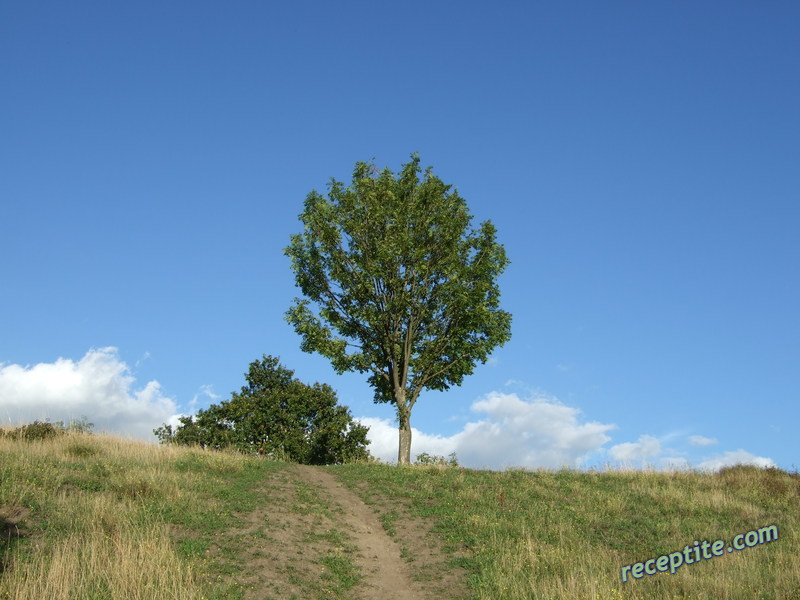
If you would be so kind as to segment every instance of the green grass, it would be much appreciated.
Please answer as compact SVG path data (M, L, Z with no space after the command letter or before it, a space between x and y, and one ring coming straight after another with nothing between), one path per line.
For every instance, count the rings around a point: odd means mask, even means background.
M0 537L0 600L75 600L139 600L240 600L267 582L251 572L258 569L257 562L277 553L297 552L298 561L289 565L284 575L295 582L298 598L346 598L361 579L347 534L336 527L337 510L314 487L300 482L292 487L292 498L279 502L275 488L289 464L236 454L187 448L158 446L110 436L81 433L63 433L49 438L28 440L0 434L0 531L16 533ZM267 529L271 515L301 515L308 524L302 542L315 550L286 548L269 537ZM264 523L245 524L246 515L257 513ZM275 598L283 597L279 583Z
M295 488L294 500L290 506L290 510L311 520L311 524L304 533L303 541L307 546L325 548L314 561L322 568L322 576L318 578L295 574L296 583L306 590L306 597L315 597L333 600L349 598L350 590L362 580L362 576L354 562L353 555L358 549L351 544L349 536L334 525L339 511L313 487L300 482Z
M31 442L0 437L0 508L25 513L22 537L2 542L0 554L7 568L0 579L0 598L87 598L118 598L124 588L125 598L238 598L242 596L225 576L237 573L237 548L226 547L224 533L231 525L231 513L250 510L264 500L257 488L269 473L285 465L236 455L163 447L106 436L72 434ZM223 545L214 561L205 558L211 545ZM142 554L139 548L150 548L152 559Z
M477 598L544 599L598 598L665 599L681 598L708 599L777 600L795 598L800 585L800 477L774 469L735 467L714 475L689 472L629 472L523 471L494 472L449 468L364 465L333 467L335 474L368 502L384 508L382 518L392 528L400 525L387 498L407 502L414 514L430 520L459 565L470 571L470 585ZM668 573L621 582L621 567L681 550L695 540L725 540L728 544L734 535L777 523L781 535L777 541L679 568L674 576Z
M395 537L397 534L396 527L396 523L399 517L399 515L396 510L388 510L390 511L384 512L380 515L380 519L385 530L390 537Z
M0 600L54 599L237 600L256 592L274 598L353 598L362 579L354 558L358 550L339 521L341 509L312 485L290 478L287 464L233 454L152 445L108 436L73 433L51 439L27 441L0 435L0 558ZM731 468L714 475L689 472L478 471L434 465L401 468L377 464L357 464L327 468L377 510L386 532L402 545L403 555L423 582L436 577L415 560L415 548L402 533L421 519L430 524L455 565L465 568L474 599L599 599L788 600L796 597L800 578L800 476L773 469ZM781 536L773 542L679 568L676 575L660 574L622 583L621 567L681 550L695 540L731 540L734 535L776 524ZM255 579L249 564L274 564L281 559L274 582Z

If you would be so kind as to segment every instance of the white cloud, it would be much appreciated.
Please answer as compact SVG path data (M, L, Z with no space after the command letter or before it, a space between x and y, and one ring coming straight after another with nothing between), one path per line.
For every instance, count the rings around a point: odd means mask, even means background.
M11 424L27 423L35 420L68 421L86 416L98 431L105 431L153 440L152 429L169 420L178 410L173 399L163 396L158 381L151 381L139 390L132 389L135 381L126 363L120 360L116 347L90 349L83 358L76 362L70 359L59 358L54 363L40 363L33 366L7 365L0 364L0 418Z
M765 457L756 456L742 449L725 452L724 454L702 461L698 466L699 469L704 470L717 471L726 466L732 466L737 464L752 465L763 468L776 466L773 460Z
M151 357L150 353L147 350L142 356L141 358L136 360L135 365L136 368L140 367L143 363Z
M688 438L689 443L694 446L705 446L717 444L718 440L714 438L708 438L703 436L697 435L693 435Z
M389 419L368 417L354 419L369 427L368 439L372 443L367 447L373 456L387 462L396 462L398 451L398 424ZM456 450L456 444L453 437L426 434L412 426L412 461L419 453L426 452L433 455L446 456Z
M640 436L637 442L627 442L618 444L611 447L608 452L610 457L614 460L621 462L625 466L631 467L636 466L644 466L653 460L662 452L661 443L658 439L653 436L644 434Z
M671 470L681 470L690 469L691 467L690 463L686 458L682 457L666 456L668 457L661 457L659 460L662 469Z
M599 451L610 438L604 433L616 426L593 422L579 423L580 411L549 399L522 400L515 394L492 392L472 404L471 411L486 415L485 419L467 423L461 432L448 437L426 434L412 427L412 459L422 452L445 456L455 451L462 466L478 468L505 468L511 466L557 468L564 466L577 467L582 465L592 453ZM397 456L398 433L396 424L387 419L359 418L360 423L370 426L371 453L382 460L395 461Z
M180 418L184 417L189 416L195 417L196 413L179 413L170 416L165 422L166 424L170 425L173 431L182 425Z
M201 397L204 396L212 400L216 400L221 397L213 391L213 386L209 384L205 384L200 387L197 393L195 393L192 399L189 404L191 409L194 411Z

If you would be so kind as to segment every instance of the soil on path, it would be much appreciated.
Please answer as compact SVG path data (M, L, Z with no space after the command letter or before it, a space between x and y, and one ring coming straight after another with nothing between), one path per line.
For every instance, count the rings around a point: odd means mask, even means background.
M275 474L264 489L264 503L252 513L240 515L243 527L233 534L241 551L243 575L235 578L245 585L245 597L249 600L331 598L367 600L417 600L463 598L468 596L462 573L453 572L447 565L447 559L426 523L418 520L403 521L404 534L392 538L385 531L375 509L367 505L327 470L317 467L291 465ZM341 583L347 580L349 564L354 580L360 575L360 582L351 587Z
M360 566L364 580L360 596L365 600L416 600L426 597L413 580L407 564L402 558L399 546L387 535L374 511L352 492L345 488L333 475L317 468L298 465L296 468L304 480L324 490L335 504L342 508L340 525L344 528L359 551L354 561Z

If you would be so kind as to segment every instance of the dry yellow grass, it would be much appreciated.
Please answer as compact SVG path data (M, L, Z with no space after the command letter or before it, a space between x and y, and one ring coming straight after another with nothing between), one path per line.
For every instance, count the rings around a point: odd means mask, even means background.
M91 522L80 524L51 547L34 551L32 561L21 563L7 572L0 583L0 595L17 600L40 600L44 598L53 600L98 599L129 600L193 600L202 598L192 570L179 559L162 523L157 522L143 523L139 514L125 505L101 496L73 505L76 517L83 518L90 517Z
M25 516L13 526L23 535L24 544L13 544L8 539L4 560L6 567L0 581L0 598L19 600L91 600L95 599L144 600L191 600L201 598L200 589L188 564L180 559L163 521L147 506L168 498L172 502L180 502L187 492L172 464L179 456L193 451L166 447L110 436L82 434L70 434L38 441L17 441L0 435L0 506L8 524L13 514Z

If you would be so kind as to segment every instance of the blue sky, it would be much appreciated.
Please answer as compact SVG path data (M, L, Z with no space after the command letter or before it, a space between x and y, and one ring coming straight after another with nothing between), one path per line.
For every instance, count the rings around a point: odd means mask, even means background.
M389 460L397 456L392 408L374 404L364 375L337 376L324 358L304 353L283 315L298 292L283 248L301 227L297 217L310 190L324 191L330 177L349 182L355 161L371 159L396 171L415 152L466 199L476 222L491 219L512 263L501 278L502 306L513 314L512 339L458 388L424 394L413 411L413 452L457 453L463 464L477 467L642 465L711 467L742 461L791 469L800 466L795 428L800 416L800 234L800 74L800 7L795 3L507 3L495 9L484 3L236 2L41 3L12 1L0 6L0 200L3 230L0 243L0 418L5 422L87 416L103 429L141 436L171 417L223 400L242 385L247 365L265 354L276 355L304 381L330 382L354 414L372 426L373 452Z

